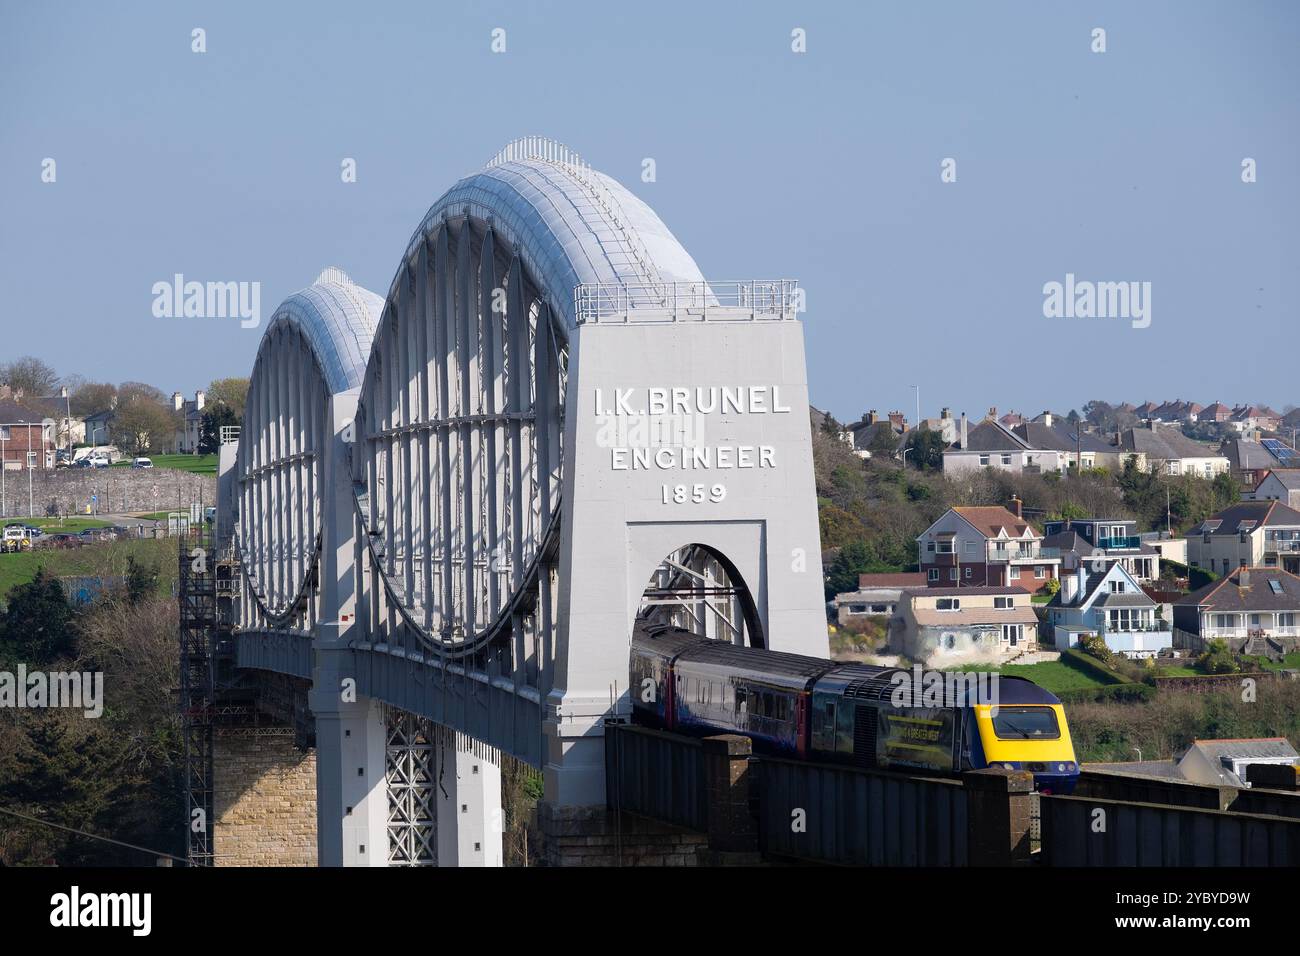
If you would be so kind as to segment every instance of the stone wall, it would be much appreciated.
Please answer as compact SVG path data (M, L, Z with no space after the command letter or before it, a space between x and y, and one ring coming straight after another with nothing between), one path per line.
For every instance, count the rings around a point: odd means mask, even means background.
M292 732L268 737L217 732L214 736L214 853L216 866L315 866L317 862L316 821L316 757L314 749L304 753L295 748Z
M216 477L210 474L200 475L169 468L135 469L115 467L109 468L47 471L33 470L30 501L36 516L45 515L52 501L60 514L79 514L90 504L103 514L181 510L188 511L191 501L214 505L216 497ZM4 476L4 509L0 516L29 517L28 473L10 470ZM99 501L91 503L96 494Z
M616 813L603 807L591 808L558 807L542 802L537 808L538 822L543 844L543 864L549 866L696 866L708 849L708 836L626 812Z

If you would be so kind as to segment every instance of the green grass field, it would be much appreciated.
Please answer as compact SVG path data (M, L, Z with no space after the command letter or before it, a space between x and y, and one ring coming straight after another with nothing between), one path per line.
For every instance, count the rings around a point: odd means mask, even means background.
M0 554L0 600L5 600L12 586L31 581L40 566L55 576L98 574L111 576L125 574L128 556L135 556L135 560L159 567L159 593L170 594L178 573L177 542L173 539L138 539L89 545L69 550L39 549L27 552Z
M1089 675L1058 661L1049 661L1026 665L1006 665L1000 668L989 665L973 665L950 668L955 671L983 671L996 672L1002 675L1027 678L1052 693L1070 690L1090 689L1102 686L1102 682Z
M174 454L149 456L155 468L167 468L201 474L216 474L217 464L217 454L200 455ZM131 458L125 458L111 467L120 468L131 468Z

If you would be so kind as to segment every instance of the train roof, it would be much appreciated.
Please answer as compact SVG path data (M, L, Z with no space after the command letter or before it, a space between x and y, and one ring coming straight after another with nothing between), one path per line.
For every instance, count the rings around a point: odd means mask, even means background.
M846 698L889 701L897 687L896 674L916 675L915 669L854 664L841 664L834 667L821 676L814 689L819 692L835 694ZM990 673L922 670L923 679L930 674L942 674L945 678L942 693L942 706L964 707L969 705L972 690L981 695L990 690L985 682L996 675ZM1027 678L997 675L997 703L1001 705L1058 704L1059 699ZM968 678L976 678L974 684Z
M634 632L634 645L643 651L652 650L675 661L677 666L691 667L722 668L735 671L739 675L783 686L802 687L834 665L828 660L737 645L725 641L709 639L681 628L638 622Z

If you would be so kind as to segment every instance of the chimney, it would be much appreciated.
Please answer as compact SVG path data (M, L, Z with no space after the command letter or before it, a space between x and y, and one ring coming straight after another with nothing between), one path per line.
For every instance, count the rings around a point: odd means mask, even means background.
M966 450L968 446L968 419L966 413L962 412L960 420L960 442L962 450Z
M951 411L949 407L944 407L941 411L941 420L948 420L952 418Z
M1045 410L1042 415L1043 422L1048 428L1052 427L1053 421L1053 417L1050 411Z
M877 423L878 419L877 411L874 409L870 409L867 414L867 425L873 425Z
M903 414L899 411L891 411L888 416L891 425L896 431L901 432L906 430L906 420Z
M1251 582L1250 572L1248 568L1242 568L1239 573L1238 576L1237 584L1239 588L1246 589L1250 588Z
M1023 505L1022 501L1018 496L1013 494L1010 501L1010 506L1009 510L1018 518L1023 518Z
M997 420L997 410L996 406L990 406L988 414L988 418L993 420Z
M1074 603L1079 592L1079 579L1076 573L1071 573L1062 576L1061 581L1061 594L1062 604L1067 606Z
M183 396L179 391L173 392L172 399L173 409L179 411L183 406Z
M205 405L206 393L202 390L197 390L195 394L195 410L202 410Z
M68 389L66 385L62 385L60 389L59 398L68 398Z

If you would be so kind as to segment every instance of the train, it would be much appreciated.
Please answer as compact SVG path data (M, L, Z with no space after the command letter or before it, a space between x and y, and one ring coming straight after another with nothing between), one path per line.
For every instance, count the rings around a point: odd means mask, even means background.
M731 644L677 627L638 620L632 636L630 678L633 723L690 735L739 734L751 738L755 752L796 759L850 764L867 768L893 768L951 774L992 767L1029 771L1040 793L1071 794L1080 772L1063 706L1057 697L1025 678L1000 676L995 707L969 687L947 688L923 706L896 706L896 689L914 674L904 668L846 663Z

